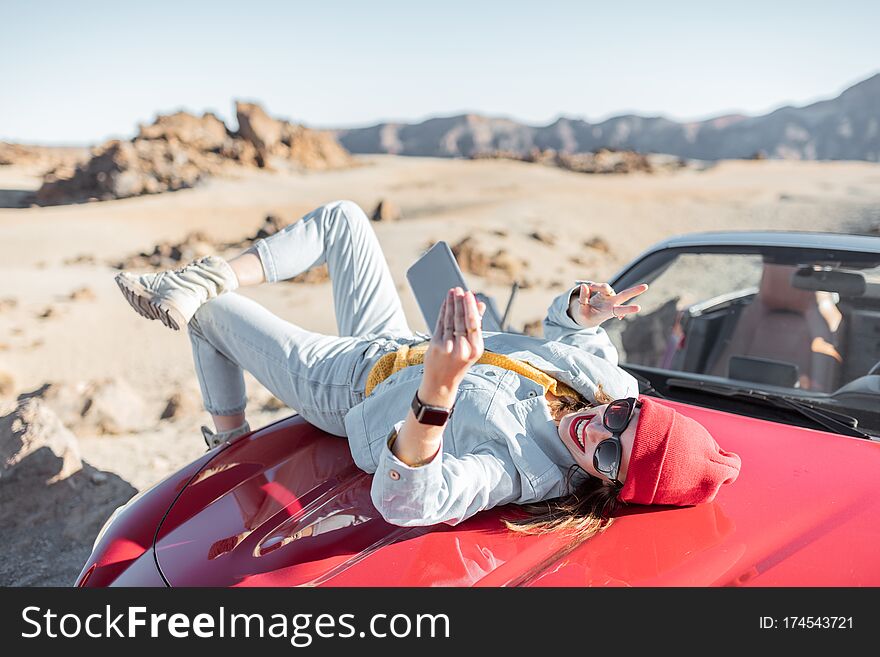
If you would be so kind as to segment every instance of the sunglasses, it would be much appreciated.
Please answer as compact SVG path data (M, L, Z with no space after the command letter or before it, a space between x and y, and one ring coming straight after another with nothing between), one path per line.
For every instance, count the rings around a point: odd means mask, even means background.
M612 435L598 444L594 451L593 458L593 465L596 471L604 475L618 487L622 488L623 484L618 480L622 450L620 435L625 431L631 420L635 409L641 407L641 402L634 398L627 398L613 401L608 404L603 414L603 425Z

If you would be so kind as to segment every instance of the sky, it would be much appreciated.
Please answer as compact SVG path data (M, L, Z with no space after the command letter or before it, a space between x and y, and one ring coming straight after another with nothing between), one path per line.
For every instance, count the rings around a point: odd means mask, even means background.
M540 0L332 1L121 0L103 1L0 0L0 140L28 143L93 144L111 137L131 137L139 124L178 109L215 112L234 128L234 99L258 101L272 114L317 128L362 126L389 120L410 121L470 112L511 118L534 125L546 125L562 115L594 121L628 112L690 121L729 113L762 114L785 104L802 105L832 96L880 71L880 2L863 0L626 1L613 2Z

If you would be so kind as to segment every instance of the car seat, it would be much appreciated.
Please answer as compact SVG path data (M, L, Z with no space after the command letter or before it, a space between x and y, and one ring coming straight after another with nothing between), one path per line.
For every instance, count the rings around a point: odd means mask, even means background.
M800 388L816 391L830 391L836 388L842 359L835 346L835 332L840 322L841 316L829 293L804 290L793 287L791 281L797 267L765 263L759 288L754 300L742 311L726 342L719 345L716 356L709 364L707 373L727 377L731 355L770 359L790 363L798 367Z

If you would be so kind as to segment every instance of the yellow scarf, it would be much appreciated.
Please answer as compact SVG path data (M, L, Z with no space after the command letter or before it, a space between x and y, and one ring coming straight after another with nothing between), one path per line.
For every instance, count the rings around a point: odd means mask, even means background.
M525 361L513 359L501 354L485 351L477 363L492 365L514 371L538 383L543 387L545 394L549 391L556 396L571 396L575 398L581 397L577 391L547 374ZM365 392L368 397L376 386L394 373L406 367L424 363L424 356L428 346L427 342L411 346L404 345L395 352L388 353L381 357L369 372Z

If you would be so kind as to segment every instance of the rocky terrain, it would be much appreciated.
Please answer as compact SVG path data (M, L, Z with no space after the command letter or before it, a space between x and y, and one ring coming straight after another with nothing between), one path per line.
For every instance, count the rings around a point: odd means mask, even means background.
M92 542L109 514L135 494L137 490L115 474L95 468L82 459L77 438L47 405L38 399L28 399L16 405L8 404L0 409L0 508L0 521L3 527L4 558L0 562L0 583L24 586L70 586L89 554Z
M88 149L71 147L57 147L26 145L0 142L0 166L13 165L42 172L65 170L71 171L79 163L88 159Z
M88 159L78 163L52 166L46 165L43 183L32 198L21 198L20 203L32 201L39 205L57 205L98 200L109 200L190 188L215 175L232 175L243 168L320 170L350 166L350 156L330 133L312 130L300 125L272 118L256 103L236 102L238 129L234 132L212 113L197 116L184 112L158 116L152 124L140 126L137 135L130 140L112 140L93 149ZM0 144L0 165L46 163L39 148Z
M535 149L524 155L513 151L494 151L474 154L471 159L508 159L557 167L575 172L594 174L618 174L638 172L649 173L664 172L673 172L684 167L697 166L682 159L665 155L639 153L632 151L618 151L604 148L591 153L563 153L550 149L541 150Z
M534 150L543 151L550 149L559 153L594 153L602 149L666 154L686 159L711 160L763 156L772 158L818 160L853 160L880 161L880 73L849 88L836 97L802 107L785 106L763 116L728 115L695 122L678 122L666 118L624 115L593 123L581 119L562 117L547 126L530 126L508 119L494 118L473 114L433 118L417 124L385 123L363 128L336 130L341 144L354 154L384 153L415 156L466 157L499 151L526 156Z

